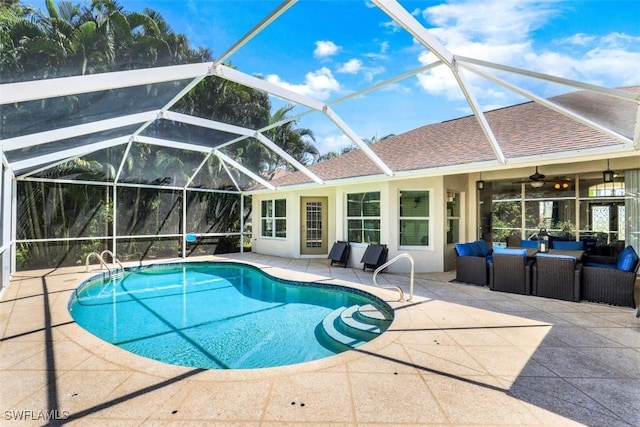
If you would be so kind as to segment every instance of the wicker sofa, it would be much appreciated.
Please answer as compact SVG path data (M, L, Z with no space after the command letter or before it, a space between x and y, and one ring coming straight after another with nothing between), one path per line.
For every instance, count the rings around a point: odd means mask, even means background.
M588 301L606 303L614 305L626 306L635 308L637 304L634 298L634 287L640 264L640 260L633 247L627 246L618 254L617 258L594 256L590 256L583 269L582 276L582 298Z
M488 246L484 240L480 240L473 242L461 243L455 244L456 258L456 281L485 286L489 284L489 266L492 260L492 249Z

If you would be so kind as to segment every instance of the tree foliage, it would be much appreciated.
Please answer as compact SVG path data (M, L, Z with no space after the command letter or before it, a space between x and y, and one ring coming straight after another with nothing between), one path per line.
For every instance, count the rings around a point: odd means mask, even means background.
M0 2L0 77L3 83L18 82L210 61L213 55L207 48L193 48L186 36L174 32L162 16L156 10L126 11L116 0L94 0L89 3L47 0L44 11L9 0ZM111 249L113 229L120 236L162 235L184 233L182 221L183 208L202 213L186 227L197 227L202 232L239 232L239 217L249 218L249 203L241 214L238 195L228 193L190 192L185 201L181 191L143 188L119 188L115 203L112 187L50 182L20 181L18 187L18 238L28 242L20 244L18 258L26 268L76 263L99 245ZM256 130L278 120L283 122L268 132L268 137L302 163L309 163L317 158L312 131L295 128L296 122L285 120L290 107L272 113L268 94L215 76L203 80L175 105L171 110ZM38 175L42 178L61 178L105 182L114 181L164 186L187 181L193 173L193 165L202 161L202 154L133 144L124 159L116 146L111 148L98 160L90 160L86 157L66 162ZM50 129L47 120L55 120L63 127L68 119L92 112L96 118L113 105L100 106L100 97L117 101L117 112L132 111L145 95L163 89L156 85L140 88L135 96L112 91L102 94L77 95L3 106L0 129L3 138ZM227 149L238 162L259 174L268 175L278 168L289 167L256 140L250 139ZM119 253L148 254L164 245L168 255L176 256L176 238L166 243L141 239L130 239L117 248ZM188 139L194 127L166 121L156 126L173 127ZM203 169L208 173L226 173L219 161L209 161ZM237 190L228 178L220 190ZM39 239L61 239L50 243L32 241ZM97 237L78 243L76 237ZM160 172L155 176L148 175L150 170Z

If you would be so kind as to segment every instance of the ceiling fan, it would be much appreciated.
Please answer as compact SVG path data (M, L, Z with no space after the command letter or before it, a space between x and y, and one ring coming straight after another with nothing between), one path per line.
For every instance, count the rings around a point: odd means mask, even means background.
M535 169L535 173L529 176L529 180L533 182L535 182L543 180L546 176L543 174L539 173L538 168L538 166L536 166Z
M544 180L546 176L543 174L539 173L538 168L536 165L535 169L535 173L529 176L530 185L534 188L539 188L543 186L545 181Z
M523 180L519 182L527 182L534 188L538 188L542 187L546 183L553 183L553 188L557 190L565 190L570 187L571 179L564 177L556 177L552 179L545 179L546 175L543 174L538 171L538 165L535 168L535 173L528 177L528 181Z

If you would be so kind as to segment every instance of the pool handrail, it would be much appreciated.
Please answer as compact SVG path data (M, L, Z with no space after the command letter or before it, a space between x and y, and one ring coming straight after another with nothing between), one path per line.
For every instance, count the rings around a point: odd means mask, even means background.
M94 256L99 262L100 266L105 268L105 269L109 270L109 268L105 262L101 255L96 252L92 252L87 255L85 262L86 271L88 272L89 270L89 262L92 256Z
M89 272L89 261L92 256L98 259L100 266L107 270L109 278L110 280L112 273L111 269L104 260L102 255L106 253L112 256L112 263L117 263L120 267L120 268L124 273L124 266L120 262L113 254L110 250L104 250L101 255L96 252L92 252L87 255L85 263L86 271Z
M410 277L410 293L408 301L409 302L413 301L414 285L414 259L410 254L406 253L402 253L377 268L373 273L372 279L375 285L381 288L388 289L397 289L400 294L400 302L405 302L403 290L400 287L391 285L392 286L380 286L377 281L376 277L380 271L394 263L401 258L408 258L411 264Z
M100 255L103 259L104 261L104 255L107 254L111 256L112 262L114 264L118 264L118 265L124 272L124 267L121 263L115 256L112 251L108 250L103 250Z

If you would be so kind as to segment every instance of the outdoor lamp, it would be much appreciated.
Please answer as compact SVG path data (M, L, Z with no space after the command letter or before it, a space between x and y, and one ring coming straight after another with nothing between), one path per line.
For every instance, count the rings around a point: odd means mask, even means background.
M483 179L482 181L481 172L480 175L480 179L476 181L476 186L477 190L484 190L485 185L485 181Z
M607 170L603 171L603 180L605 183L609 183L614 181L614 171L609 168L609 161L607 158Z
M545 228L542 228L538 234L538 252L543 253L548 253L549 249L549 236Z

